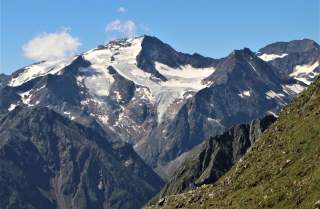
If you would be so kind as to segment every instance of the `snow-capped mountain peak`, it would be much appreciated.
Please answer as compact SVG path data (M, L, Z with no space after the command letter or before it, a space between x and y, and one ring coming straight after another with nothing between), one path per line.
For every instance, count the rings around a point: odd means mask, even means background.
M145 36L142 37L113 41L105 46L91 50L83 54L84 59L90 62L92 64L87 68L80 68L81 73L86 73L86 77L82 75L78 77L78 81L82 82L92 95L93 96L98 96L98 101L100 96L108 96L111 87L115 80L107 68L112 67L117 74L126 79L133 82L137 86L141 86L147 89L151 94L148 97L149 101L156 106L158 122L160 123L163 115L170 106L173 103L184 98L185 93L196 92L201 89L206 87L206 85L202 84L202 80L210 75L215 71L214 67L196 68L189 64L181 65L175 68L157 61L154 62L154 70L142 69L138 66L137 58L141 52L143 43ZM159 76L165 78L160 80Z
M62 107L57 106L61 113L74 120L81 119L83 113L80 114L78 108L95 118L101 123L115 130L125 130L124 136L127 140L133 140L153 124L159 125L166 118L174 118L182 103L200 90L209 86L202 81L215 72L214 59L202 57L198 54L190 55L177 52L172 48L155 37L143 36L135 38L114 40L72 58L54 61L45 61L28 66L14 73L8 83L11 88L19 89L17 93L17 98L9 102L7 110L20 104L31 106L42 104L52 105L50 95L54 92L59 95L54 96L55 102L64 90L59 88L70 86L70 92L73 96L70 102L77 107L70 106L66 101L61 101ZM56 79L64 78L58 84L51 84L51 78ZM25 84L30 83L43 83L35 88ZM131 112L141 112L138 117ZM42 96L44 91L48 93L47 97ZM54 85L54 90L51 89L50 85ZM67 82L69 84L60 83Z

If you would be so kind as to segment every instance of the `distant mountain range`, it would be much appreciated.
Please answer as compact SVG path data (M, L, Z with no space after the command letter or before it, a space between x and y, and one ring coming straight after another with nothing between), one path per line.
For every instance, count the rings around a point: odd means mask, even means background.
M247 48L236 50L223 59L214 59L195 54L187 54L178 52L155 37L143 36L135 38L115 40L71 58L43 61L20 69L9 75L0 74L0 128L0 134L4 134L7 139L1 142L0 152L4 157L2 170L19 170L22 179L27 179L28 185L24 186L22 191L32 188L37 192L23 203L14 199L12 204L22 205L41 193L44 198L38 202L32 203L30 207L53 207L57 205L61 208L76 207L81 203L84 207L105 208L138 208L159 190L164 183L158 175L165 179L170 178L192 149L207 139L221 134L233 126L251 121L269 114L277 115L283 107L308 86L320 72L320 45L309 39L274 43L254 52ZM88 152L98 149L99 156L92 156L95 163L108 165L95 166L94 171L84 167L79 172L69 173L72 177L69 189L65 192L54 179L61 178L61 172L75 166L75 162L68 158L67 163L51 168L53 162L66 153L50 146L50 138L44 138L50 129L56 131L56 146L66 146L70 143L77 153L81 153L82 147L75 144L63 135L58 134L60 130L66 134L71 131L72 139L80 137L82 144L88 144ZM41 161L41 165L50 167L50 175L44 176L46 186L34 184L26 169L30 164L19 164L20 160L31 155ZM117 178L108 178L104 176L102 182L109 180L110 185L123 185L106 188L98 195L96 172L105 173L104 169L115 171ZM14 160L6 151L8 143L28 143L32 150L25 153L18 149L25 145L17 145L13 152L20 153ZM9 199L12 195L23 196L17 186L11 186L2 195L6 201L3 205L11 204ZM39 120L42 114L51 116L43 119L45 128L41 124L29 126L24 122ZM90 171L96 173L87 177L88 182L80 182L79 177ZM68 124L61 127L55 125L55 120L62 120ZM96 141L105 139L107 144L102 146ZM107 152L111 160L106 161L102 158ZM38 175L45 168L41 167L34 170ZM38 140L43 140L48 144L39 146ZM16 184L15 179L7 175L9 180ZM83 185L87 189L78 190L79 185ZM75 198L81 194L86 196L79 199ZM84 133L100 133L92 136ZM54 153L46 158L49 151ZM35 134L37 139L29 139ZM16 123L25 125L15 127ZM87 188L96 188L93 192ZM13 127L13 131L5 127Z

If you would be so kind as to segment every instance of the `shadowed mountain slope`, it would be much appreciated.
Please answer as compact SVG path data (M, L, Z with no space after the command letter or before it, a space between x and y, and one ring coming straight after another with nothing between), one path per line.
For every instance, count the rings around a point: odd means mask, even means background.
M97 127L93 129L87 128L45 107L38 107L26 108L19 107L0 118L0 208L25 209L53 208L66 209L74 208L81 209L124 208L131 209L140 207L161 188L163 181L142 160L134 151L130 145L119 141L113 142L113 137Z

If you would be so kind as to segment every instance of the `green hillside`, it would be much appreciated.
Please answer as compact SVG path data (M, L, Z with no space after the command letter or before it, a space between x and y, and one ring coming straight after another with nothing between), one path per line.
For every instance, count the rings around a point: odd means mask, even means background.
M320 77L304 92L300 95L288 106L283 110L279 118L268 130L264 132L259 140L255 143L251 149L231 170L216 183L211 185L206 185L186 193L170 196L160 200L156 205L148 206L148 208L222 208L235 209L269 208L290 209L294 208L309 209L320 208Z

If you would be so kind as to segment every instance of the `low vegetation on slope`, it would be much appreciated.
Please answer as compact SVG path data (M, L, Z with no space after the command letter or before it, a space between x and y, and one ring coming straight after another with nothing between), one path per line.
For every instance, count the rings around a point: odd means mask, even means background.
M279 208L283 209L302 208L320 208L320 77L310 86L308 90L304 92L283 110L279 118L261 137L244 157L224 176L215 184L211 185L204 185L197 189L182 194L170 196L159 200L156 205L148 206L148 208L238 208Z

